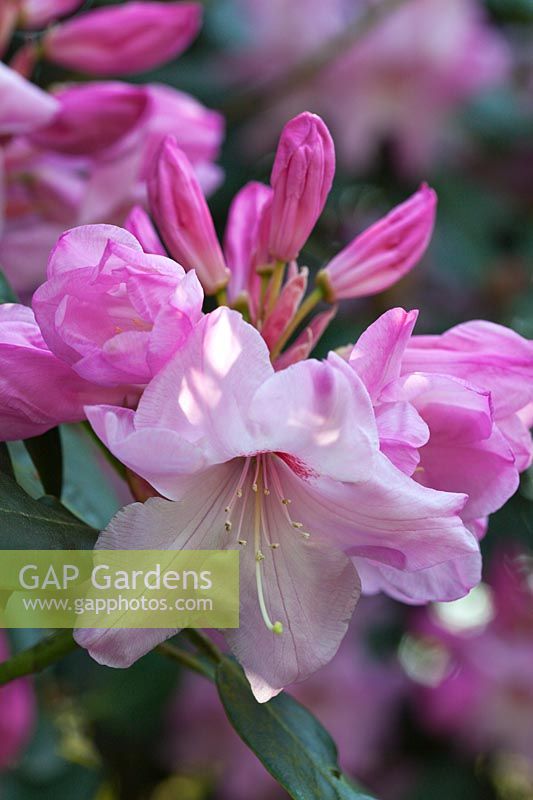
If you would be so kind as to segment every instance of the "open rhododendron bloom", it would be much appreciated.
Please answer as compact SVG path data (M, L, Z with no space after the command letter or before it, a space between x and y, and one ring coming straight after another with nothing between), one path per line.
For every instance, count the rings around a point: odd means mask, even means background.
M1 438L7 440L36 435L61 422L70 422L85 419L84 404L98 402L135 404L144 386L186 339L201 316L203 293L194 273L185 274L181 267L167 257L146 254L133 235L113 226L100 225L81 227L64 233L50 256L47 280L34 295L33 310L16 304L0 305L0 409Z
M359 577L349 557L386 563L408 572L469 555L471 569L436 590L441 600L462 595L479 580L480 558L477 543L458 517L466 498L462 494L442 493L420 486L394 467L378 450L377 430L369 396L358 378L334 355L326 362L309 360L275 373L264 340L236 312L220 309L202 318L180 352L146 388L136 411L109 406L86 408L89 419L98 435L116 457L153 486L163 497L132 505L118 515L99 539L98 548L241 549L241 628L225 632L227 640L246 671L257 699L264 701L290 683L304 678L332 658L343 636L360 591ZM133 635L128 631L80 631L77 638L100 662L124 667L174 632L154 630Z

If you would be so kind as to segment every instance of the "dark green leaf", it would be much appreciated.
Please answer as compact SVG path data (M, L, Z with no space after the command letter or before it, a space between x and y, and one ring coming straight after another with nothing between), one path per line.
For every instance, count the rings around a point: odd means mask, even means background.
M223 659L217 670L217 682L218 690L228 718L239 735L272 775L285 789L294 800L371 800L368 796L355 789L341 771L338 764L336 746L328 733L313 715L287 694L283 693L264 704L258 704L240 667L229 659Z
M35 500L25 493L9 474L2 470L0 474L0 549L92 549L98 533L72 514L55 498L48 496Z
M24 441L25 446L39 475L43 487L46 493L59 498L61 496L63 476L63 464L61 438L59 428L54 428L39 436L33 437Z

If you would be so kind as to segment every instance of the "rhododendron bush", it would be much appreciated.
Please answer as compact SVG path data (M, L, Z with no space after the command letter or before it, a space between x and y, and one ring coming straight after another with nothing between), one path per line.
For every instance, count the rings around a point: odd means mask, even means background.
M234 604L239 626L199 625L176 613L159 625L148 602L132 625L117 598L92 625L78 608L66 623L46 614L25 625L12 622L22 589L41 589L47 601L77 577L68 561L31 585L0 567L0 796L75 798L315 799L522 798L533 796L533 447L533 304L531 296L530 97L533 72L526 55L532 17L525 5L427 0L289 2L285 0L229 0L223 3L0 0L0 533L2 550L40 556L88 551L92 559L120 550L126 577L127 554L156 551L164 567L189 554L235 558L239 585L225 581L225 604ZM80 602L87 607L95 597L83 582Z

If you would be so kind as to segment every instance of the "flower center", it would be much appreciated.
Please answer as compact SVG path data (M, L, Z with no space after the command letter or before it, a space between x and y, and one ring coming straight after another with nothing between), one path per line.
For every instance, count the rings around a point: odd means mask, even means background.
M290 499L283 494L280 479L273 460L277 457L272 454L260 454L253 457L244 458L244 464L229 504L225 509L226 514L225 529L230 533L236 524L237 529L236 534L238 543L243 547L248 544L248 539L244 537L245 525L252 528L255 557L255 572L258 600L262 617L267 629L276 634L283 633L283 625L281 621L272 621L265 599L263 584L263 574L266 549L273 555L281 543L271 541L266 523L267 504L279 504L288 525L307 540L310 534L302 530L303 524L293 520L289 512Z

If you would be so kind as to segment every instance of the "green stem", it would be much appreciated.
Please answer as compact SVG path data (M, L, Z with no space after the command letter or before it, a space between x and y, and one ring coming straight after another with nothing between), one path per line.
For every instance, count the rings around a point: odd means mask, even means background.
M215 298L219 306L223 306L228 305L227 296L227 292L225 288L223 288L216 292Z
M285 271L285 262L281 261L277 261L272 274L268 288L268 301L265 316L266 317L270 314L274 307L280 292Z
M187 651L167 643L163 643L155 648L157 652L187 668L213 681L213 673L210 668L194 655Z
M274 361L280 354L282 350L298 327L308 315L323 298L322 288L318 287L312 291L304 301L291 321L271 351L271 361Z
M202 652L215 663L219 663L222 659L222 653L212 640L203 634L197 629L191 628L183 629L183 635L187 637L192 644L201 652Z
M78 646L73 637L71 629L59 630L34 646L15 655L11 659L0 664L0 687L18 678L41 671L48 666L61 659L69 653L75 650Z

